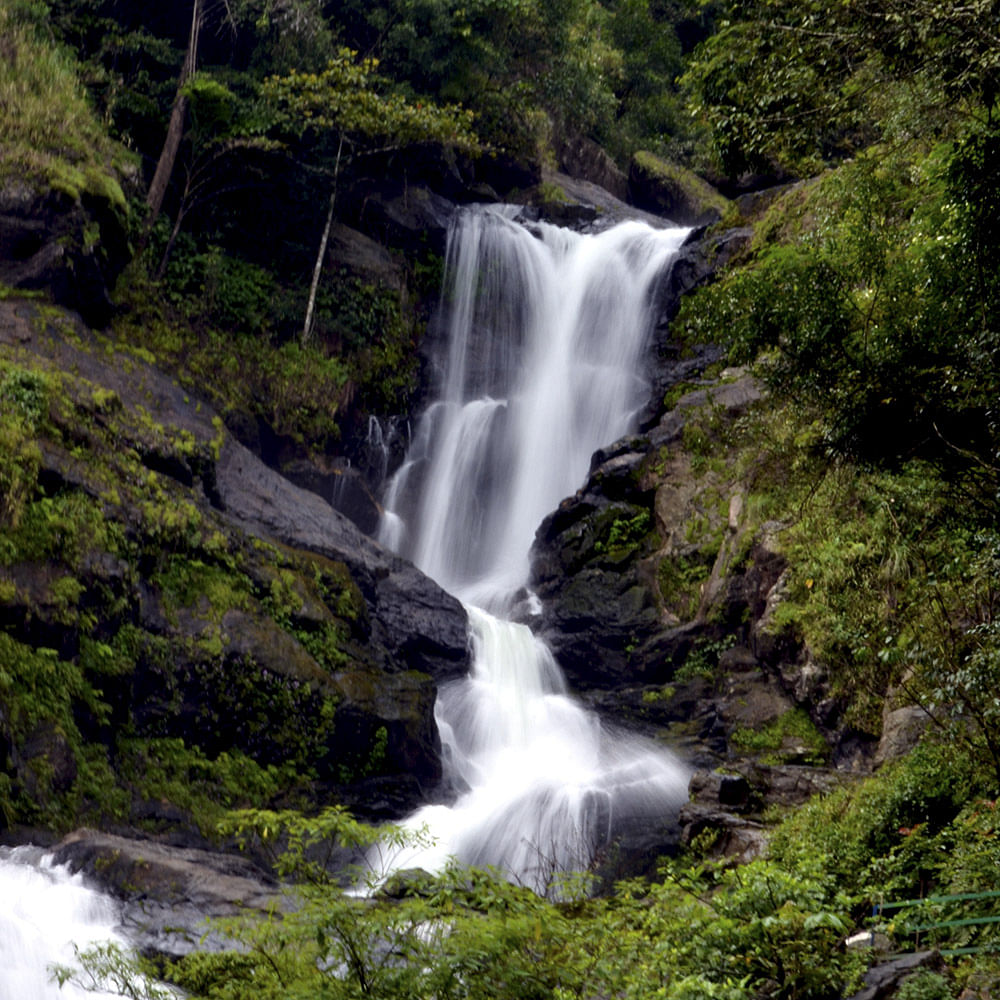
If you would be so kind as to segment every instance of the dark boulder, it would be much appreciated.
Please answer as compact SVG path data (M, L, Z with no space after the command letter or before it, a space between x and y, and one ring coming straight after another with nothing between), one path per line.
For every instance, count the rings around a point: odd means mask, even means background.
M381 244L415 254L428 247L440 256L444 254L450 221L457 208L457 204L426 186L397 185L389 183L376 186L365 192L359 217L355 222L356 227Z
M710 851L712 855L731 859L742 864L761 856L766 850L766 835L762 824L722 808L691 802L682 807L678 821L681 829L680 840L682 845L689 846L695 838L703 838L709 834L713 835Z
M575 136L562 141L558 154L560 168L565 174L600 186L620 200L625 202L628 198L629 190L628 178L603 148L592 140L582 136Z
M40 188L18 181L9 181L0 188L0 283L19 289L47 291L57 303L79 311L92 326L104 326L110 319L113 309L110 294L118 275L128 261L129 251L124 218L124 198L118 205L108 195Z
M727 207L727 199L702 178L678 164L664 160L648 152L640 151L635 154L630 165L628 180L628 194L632 202L639 207L671 219L678 225L703 225L719 222Z
M227 439L220 452L216 475L219 500L227 516L244 530L345 563L369 606L373 640L394 654L387 668L395 670L411 669L426 672L440 680L464 673L468 665L466 614L460 603L409 563L387 552L315 494L296 486L264 464L235 440Z
M282 474L293 483L318 495L337 511L347 517L366 535L373 536L377 532L382 512L365 475L342 459L325 462L307 459L299 459L282 466Z
M937 971L944 969L944 963L940 953L936 950L916 952L898 957L888 962L876 965L866 972L862 989L851 996L848 1000L880 1000L893 996L904 981L919 970L926 969Z
M571 682L582 688L618 686L625 678L636 679L630 654L660 629L660 614L642 572L641 557L652 539L653 525L648 513L650 496L640 483L641 452L624 442L618 450L597 453L587 485L543 521L537 532L532 553L532 581L543 607L541 630Z

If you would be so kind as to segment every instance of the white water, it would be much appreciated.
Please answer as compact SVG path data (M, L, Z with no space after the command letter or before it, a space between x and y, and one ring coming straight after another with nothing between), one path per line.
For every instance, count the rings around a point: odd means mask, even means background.
M435 846L407 851L391 859L391 867L441 868L451 856L472 866L494 865L541 892L558 872L582 870L621 824L663 820L685 799L688 774L677 759L649 742L609 730L567 694L561 673L548 648L524 626L505 619L526 592L531 542L541 519L584 482L593 452L629 432L649 390L638 369L654 318L652 289L685 237L686 230L654 230L642 223L625 223L596 237L539 224L528 231L507 210L477 209L463 213L449 240L444 301L448 307L448 354L437 400L420 419L407 460L389 487L381 538L462 600L469 611L474 666L468 678L441 688L436 708L446 779L458 795L452 804L423 808L408 821L412 827L427 826Z
M125 941L117 932L118 909L110 898L85 886L80 875L72 875L63 867L54 865L38 848L0 849L0 1000L104 1000L113 994L85 991L69 982L60 990L49 971L54 964L76 967L74 945L82 951L97 943L115 943L127 949Z

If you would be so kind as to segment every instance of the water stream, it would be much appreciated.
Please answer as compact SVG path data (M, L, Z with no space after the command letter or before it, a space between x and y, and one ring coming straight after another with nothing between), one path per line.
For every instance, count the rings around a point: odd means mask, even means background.
M95 944L112 943L128 948L116 928L120 920L117 905L108 897L85 886L81 875L71 875L64 867L52 865L51 857L38 848L20 847L12 849L0 848L0 1000L110 1000L113 994L86 991L69 981L61 990L49 971L53 965L76 967L74 946L82 951Z
M473 667L468 677L442 687L435 709L451 803L423 808L408 821L414 827L426 826L435 844L394 855L390 866L438 869L452 856L464 864L498 866L513 879L543 892L557 873L586 869L596 852L624 824L662 821L685 799L688 774L678 759L650 742L608 728L569 695L559 668L545 644L511 616L533 599L528 592L530 547L539 521L584 482L593 452L629 432L649 393L640 365L655 316L653 290L686 236L686 229L655 230L640 222L625 223L594 236L542 224L520 225L514 207L463 211L450 235L442 307L447 315L447 350L436 399L419 421L407 459L388 488L381 541L403 554L465 603L469 613Z

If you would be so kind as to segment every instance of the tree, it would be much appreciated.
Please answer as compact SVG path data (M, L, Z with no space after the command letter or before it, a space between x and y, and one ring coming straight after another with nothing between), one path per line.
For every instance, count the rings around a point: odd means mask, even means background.
M191 23L187 47L178 78L177 90L172 107L165 140L147 195L147 231L155 222L161 210L183 136L189 100L184 87L196 70L199 40L204 15L203 0L193 0Z
M811 173L828 160L850 155L883 136L903 104L913 120L991 112L1000 93L1000 53L994 0L973 0L969 4L945 5L925 0L804 0L736 0L718 32L698 47L684 77L694 112L710 126L723 170L734 176L748 170L788 169Z
M195 209L226 194L265 183L267 157L278 150L280 144L256 133L262 127L259 118L245 108L232 90L206 73L198 72L189 79L182 90L187 105L189 126L183 133L191 149L185 164L173 224L156 271L156 279L164 278L170 257L185 220Z
M261 93L274 109L276 131L306 170L322 176L330 186L327 210L313 271L301 338L305 343L310 337L318 286L333 220L342 172L358 158L397 149L418 142L437 141L473 152L479 148L471 126L473 116L456 105L439 106L407 99L398 93L381 93L387 82L376 74L378 63L376 59L358 59L356 52L343 48L321 73L292 73L266 80Z

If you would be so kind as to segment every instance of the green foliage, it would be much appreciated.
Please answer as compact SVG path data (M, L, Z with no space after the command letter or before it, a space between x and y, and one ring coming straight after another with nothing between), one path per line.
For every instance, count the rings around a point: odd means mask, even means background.
M118 747L118 766L138 796L148 801L170 802L186 812L206 836L213 836L228 810L247 807L253 803L268 803L282 794L288 795L302 778L292 761L264 766L235 749L221 751L213 758L176 737L142 739L134 737L120 740Z
M83 820L95 823L123 818L128 802L117 786L103 747L85 743L76 719L80 713L100 723L108 722L109 708L79 665L60 656L56 650L29 646L0 631L0 699L4 706L4 717L0 725L0 734L11 744L22 748L29 739L35 739L35 751L14 771L9 760L0 760L4 772L0 781L0 810L10 822L35 822L63 831Z
M60 829L80 822L125 821L133 802L169 802L180 809L186 823L210 830L224 805L266 804L277 794L308 797L307 782L318 773L334 778L341 763L331 750L339 697L328 674L366 656L358 637L365 632L365 604L345 565L256 543L246 547L172 478L145 465L139 456L200 469L209 469L211 446L158 423L148 412L67 373L59 378L6 364L0 371L5 406L0 424L3 434L13 428L18 447L4 456L4 474L28 457L23 493L5 495L11 515L0 526L0 564L11 569L0 582L4 621L0 698L4 705L0 746L10 746L23 756L0 760L2 805L6 821L44 824ZM42 446L70 462L84 489L68 484L48 494L36 484ZM390 733L376 731L351 772L385 768ZM143 599L157 609L157 634L139 622L136 580L146 580ZM263 667L245 653L230 618L274 659ZM34 646L40 634L51 636L52 651Z
M0 564L17 558L38 561L52 560L71 569L80 566L88 553L99 547L114 548L115 527L108 524L98 503L76 491L49 496L37 496L24 505L19 523L9 531L0 533Z
M350 372L350 384L354 395L351 403L374 413L406 412L417 382L416 332L412 319L403 313L399 291L381 285L375 285L343 272L325 279L320 290L314 327L315 335L341 356Z
M419 332L411 313L404 311L400 292L340 273L325 279L318 292L314 337L305 345L295 341L305 307L305 293L300 287L277 283L274 273L213 246L202 252L182 236L174 250L166 274L166 301L140 276L129 291L131 311L116 321L120 336L149 346L160 364L173 369L184 382L210 398L226 414L249 415L305 449L323 451L340 439L342 422L354 412L405 412L416 385L417 357L413 347Z
M460 100L475 111L477 132L492 146L523 156L537 157L550 132L549 120L572 133L611 124L615 102L610 80L618 75L622 55L606 42L607 12L591 0L566 0L544 3L534 0L475 0L471 3L454 0L418 0L414 3L383 0L375 4L349 4L343 21L348 37L356 39L360 50L369 45L381 56L382 64L415 95L432 95L443 101Z
M664 606L682 621L690 621L697 611L700 603L702 585L709 578L714 560L714 553L708 558L698 553L689 555L675 554L660 559L657 569L657 584Z
M648 510L641 509L630 516L617 512L607 525L603 537L597 539L594 544L594 553L618 560L623 556L632 553L645 546L654 527L652 516Z
M242 811L222 824L222 832L271 855L279 873L296 879L293 903L282 915L228 920L216 926L240 948L220 955L193 954L165 968L167 977L198 998L236 1000L252 988L254 997L371 997L458 1000L557 997L562 1000L610 994L632 1000L653 995L670 1000L705 997L744 1000L756 995L816 998L847 993L860 972L860 957L841 948L851 901L814 862L789 871L761 859L733 871L677 864L662 884L625 883L604 901L575 896L556 904L486 872L452 867L437 875L401 876L367 899L340 890L327 866L338 851L364 849L377 837L384 853L408 846L415 836L396 830L374 830L351 819L341 808L330 808L311 818L288 812Z
M176 994L174 990L156 983L153 977L152 964L125 952L117 943L96 944L83 950L74 945L76 966L55 965L50 971L53 979L60 990L67 984L71 984L86 992L98 993L109 996L126 997L132 1000L175 1000Z
M885 0L860 5L842 0L833 3L749 0L731 5L731 13L716 32L699 47L684 76L694 112L708 124L721 165L729 175L779 168L808 174L830 160L851 155L881 137L912 139L914 126L928 132L947 125L955 110L990 113L997 99L1000 74L995 45L984 27L991 15L990 0L945 9L919 0ZM907 106L910 127L908 134L898 126L900 104Z
M925 969L918 971L905 979L895 994L897 1000L951 1000L954 996L948 982L940 973Z
M966 802L983 786L983 773L969 757L951 745L925 740L910 754L883 769L877 778L844 788L806 804L773 834L771 852L777 862L793 866L812 856L821 856L826 867L850 893L872 893L875 899L908 898L926 893L927 885L937 876L944 857L940 847L951 835L948 831Z
M28 503L36 489L41 456L32 433L25 426L23 421L10 415L0 418L0 492L0 528L18 529ZM0 565L4 562L4 546L0 540Z
M695 643L682 664L676 671L674 675L674 681L688 681L696 678L715 679L719 667L721 654L732 647L736 641L736 637L731 635L719 640L702 640Z
M733 358L744 361L760 358L759 371L774 391L822 418L826 449L856 458L892 461L917 453L964 478L969 487L990 495L996 491L995 440L990 414L995 393L992 336L981 320L995 292L986 262L993 249L983 227L992 216L991 202L970 191L991 175L982 158L988 138L975 132L942 166L937 152L915 168L867 156L840 170L815 190L813 223L794 245L762 247L756 262L709 291L688 325L692 338L711 330L729 330ZM985 275L977 289L974 275Z
M38 371L0 363L0 403L7 418L14 417L24 423L28 429L35 430L48 414L48 403L50 392L50 385L48 379Z
M342 48L320 73L299 73L293 69L286 77L268 77L262 88L262 98L274 107L276 127L286 135L315 142L317 137L330 133L351 143L391 144L397 146L429 140L451 143L463 148L474 149L476 145L471 129L471 115L454 105L439 108L433 104L409 101L399 93L381 94L377 88L386 84L376 76L378 61L374 59L358 59L356 52Z
M209 246L202 252L175 254L167 273L169 296L173 303L188 312L190 319L201 325L213 325L222 329L245 333L266 334L274 330L280 321L283 302L273 274L263 268L224 252L217 246Z
M662 152L677 134L684 131L686 125L676 83L682 69L681 45L673 26L662 6L643 0L620 0L605 5L610 13L609 33L616 49L620 51L621 64L613 81L618 104L614 114L614 126L600 136L611 150L625 157L647 142ZM599 120L598 126L607 126Z

